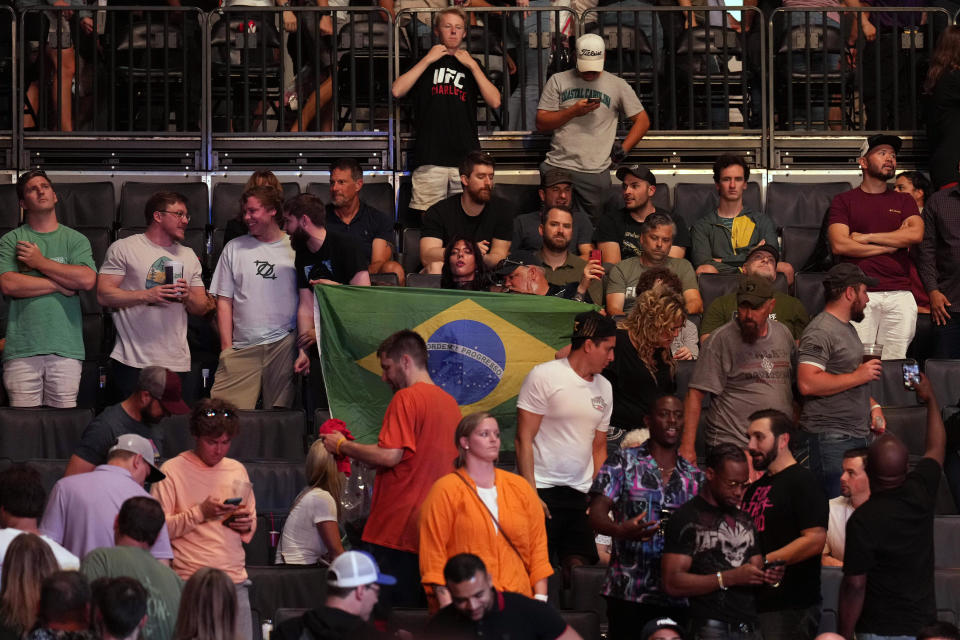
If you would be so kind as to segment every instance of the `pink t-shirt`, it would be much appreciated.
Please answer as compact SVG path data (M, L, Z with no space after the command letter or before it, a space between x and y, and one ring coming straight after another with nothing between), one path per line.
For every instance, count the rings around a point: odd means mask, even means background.
M879 194L869 194L858 188L835 195L829 210L829 224L846 224L851 232L868 233L880 233L897 231L908 217L920 215L915 202L909 195L892 190ZM877 286L869 288L874 291L911 291L909 274L911 261L907 249L900 249L893 253L865 258L840 257L841 261L857 264L865 274L877 280Z

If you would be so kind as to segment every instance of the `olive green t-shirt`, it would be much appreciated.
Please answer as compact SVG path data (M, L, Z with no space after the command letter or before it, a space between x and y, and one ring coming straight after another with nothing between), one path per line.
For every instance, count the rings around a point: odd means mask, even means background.
M640 257L633 257L622 261L611 268L607 277L606 294L621 293L625 295L623 310L627 314L635 304L636 293L636 285L642 274L651 267L644 266ZM688 260L681 258L666 257L662 266L675 274L679 279L684 292L688 290L698 290L698 284L695 272Z
M770 318L778 321L789 329L795 340L799 340L810 319L806 310L800 300L785 293L776 291L774 295L775 306ZM737 309L736 292L716 298L708 307L701 322L700 335L712 333L721 326L732 319Z

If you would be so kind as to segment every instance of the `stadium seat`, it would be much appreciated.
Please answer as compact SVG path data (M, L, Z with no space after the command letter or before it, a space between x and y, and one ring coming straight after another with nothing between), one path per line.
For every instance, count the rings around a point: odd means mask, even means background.
M20 461L28 465L37 471L40 475L41 483L48 495L57 481L63 477L68 461L67 459L49 459L41 458L39 459L31 459ZM2 458L0 461L0 470L3 470L16 463L8 458Z
M109 229L114 226L116 219L116 203L114 185L109 182L63 183L54 181L54 187L58 197L57 210L58 221L72 228L83 227L96 227ZM142 210L139 219L143 220Z
M105 405L106 369L102 361L87 359L82 364L80 385L77 398L77 408L95 411L99 412Z
M598 640L602 637L601 630L601 624L599 615L593 611L581 611L561 610L559 613L567 624L575 630L583 640Z
M539 184L528 184L496 182L493 189L493 196L500 198L511 204L511 217L540 210L541 206L541 202L538 194Z
M244 465L254 489L257 511L261 513L266 512L286 512L290 510L294 501L306 484L304 464L300 462L270 461L246 461Z
M230 220L236 218L240 210L240 200L245 183L235 182L218 182L212 189L211 226L222 230ZM299 184L294 182L282 183L284 201L300 194Z
M704 310L708 309L711 303L717 298L727 294L735 292L740 280L740 275L735 273L725 274L699 274L698 279L699 289L703 300ZM784 274L778 273L774 282L775 289L783 293L788 293L788 287Z
M118 220L120 227L141 228L145 226L144 208L148 199L155 193L159 191L171 191L179 193L186 197L191 218L187 226L188 229L205 229L209 222L209 198L207 186L204 182L126 182L122 185Z
M937 569L945 568L960 569L960 547L957 543L960 538L960 516L937 516L934 521L934 541L935 565Z
M275 611L273 622L275 628L286 621L300 617L310 609L303 608L280 608Z
M685 398L687 392L688 384L692 376L696 361L694 360L678 360L676 363L676 386L677 384L676 395L681 399Z
M817 633L836 632L837 626L837 617L840 583L843 576L841 567L821 567L821 583L822 605L820 626Z
M396 216L396 210L394 188L390 182L365 182L360 192L360 198L370 206L386 214L394 221ZM309 184L306 189L306 193L318 196L326 204L331 202L329 182L315 182Z
M441 280L441 274L422 274L413 272L415 273L408 273L406 283L406 287L427 288L440 288Z
M601 628L605 631L607 626L606 613L606 602L601 593L606 571L605 567L595 566L577 566L572 569L571 575L570 608L575 611L590 611L599 617Z
M82 332L86 358L90 360L102 360L112 349L113 345L105 345L104 319L102 313L84 313L82 317Z
M107 226L101 227L88 227L77 227L74 229L84 235L90 243L93 258L98 270L103 264L108 247L113 241L112 232L112 228Z
M248 543L244 543L245 561L246 566L271 566L275 564L276 548L271 543L271 531L282 532L287 516L287 511L269 512L258 510L257 519L257 526L251 539Z
M261 620L274 620L276 611L282 607L308 609L320 605L325 599L327 568L314 566L279 566L247 566L248 576L252 583L250 595L251 608L257 612Z
M74 452L84 429L93 418L93 414L89 409L13 408L5 407L0 409L0 450L4 457L19 461L35 458L68 459Z
M899 359L882 361L883 371L881 378L870 383L871 393L874 399L885 407L896 407L915 406L919 404L914 391L910 391L905 388L903 382L903 366L908 360Z
M922 457L926 449L926 408L921 406L913 407L884 407L884 413L887 432L897 436L906 445L910 455L914 457Z
M2 184L0 187L0 227L7 229L11 229L19 226L21 219L21 212L15 184Z
M388 629L394 633L399 630L407 631L415 638L422 638L430 617L429 609L405 608L396 607L391 609L389 617L387 621Z
M305 418L302 411L294 410L258 410L254 411L239 411L240 427L237 436L233 439L228 456L243 461L276 460L303 463L305 458L304 449ZM194 438L190 435L188 416L172 416L162 421L164 437L161 451L164 458L171 458L186 450L194 449Z
M924 365L924 370L931 383L936 397L941 408L960 405L960 360L940 359L927 359Z
M937 620L949 622L955 625L960 621L960 569L952 568L937 568L935 572L935 598L937 606Z
M678 183L673 190L673 214L676 218L684 220L688 227L692 226L698 219L711 210L716 208L718 201L716 186L712 183ZM744 195L744 207L756 211L761 211L760 185L756 182L749 182Z
M766 194L765 212L774 222L778 229L788 226L814 228L819 230L834 196L851 188L850 182L811 183L775 181L768 184Z
M185 231L183 245L189 247L197 256L203 267L206 263L206 255L207 233L206 229L200 228L187 228ZM120 239L145 232L145 227L121 227L117 233L117 238Z
M413 274L420 271L421 267L419 251L420 232L420 228L403 228L401 235L401 263L405 272L409 274ZM407 286L411 286L408 281Z
M823 287L824 273L797 273L795 277L795 289L796 297L802 302L810 317L812 318L823 310L825 302L825 296Z
M781 231L782 260L791 264L798 273L803 269L814 255L820 238L820 229L794 226L784 226Z

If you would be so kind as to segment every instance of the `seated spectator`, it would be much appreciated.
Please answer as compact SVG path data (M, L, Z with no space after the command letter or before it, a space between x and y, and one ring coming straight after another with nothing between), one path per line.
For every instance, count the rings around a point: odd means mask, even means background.
M203 316L213 310L214 304L207 293L202 280L202 267L194 251L182 244L190 217L185 196L172 192L159 191L147 200L144 211L146 231L119 239L109 246L97 281L97 300L102 306L111 308L113 321L117 331L117 339L110 355L112 402L119 402L134 391L139 370L154 365L164 366L185 376L191 369L191 358L187 338L188 314ZM176 280L167 278L167 264L178 261L180 274Z
M616 316L629 311L633 306L636 295L636 283L645 270L655 267L665 267L677 275L682 283L685 308L688 314L701 313L703 308L702 299L699 292L696 276L689 262L681 258L674 258L669 256L676 228L674 221L666 214L652 213L644 221L640 240L642 248L642 255L624 260L613 267L607 277L606 298L606 310L609 315Z
M494 267L509 254L511 244L513 211L509 203L492 196L495 162L492 157L479 151L472 151L466 155L460 167L460 178L464 191L440 201L429 208L424 217L420 243L420 259L428 273L441 273L444 247L456 237L464 237L476 242L487 267Z
M511 251L522 251L537 252L542 246L541 226L543 212L553 207L570 209L572 198L572 179L570 173L561 169L550 169L543 175L538 192L542 205L540 210L516 216L513 223L513 237L511 245ZM573 212L572 233L568 244L573 244L581 258L587 259L593 247L593 224L585 213L578 211Z
M294 373L309 374L309 359L307 351L316 341L314 312L315 300L314 285L321 284L369 286L368 260L364 257L364 249L362 241L353 236L326 228L326 210L320 198L310 194L300 194L286 203L284 214L284 228L291 238L291 245L296 252L295 265L298 300L296 317L298 354L293 366Z
M644 626L639 637L642 640L683 640L681 625L671 618L667 617L650 619Z
M640 256L643 251L641 240L643 224L648 215L656 212L669 215L666 211L654 207L653 198L657 188L656 176L645 166L635 164L618 167L616 177L621 180L623 207L615 209L607 208L598 222L596 237L598 246L602 253L604 263L616 264L625 259ZM668 255L674 258L684 258L690 243L690 236L685 224L676 225L676 234Z
M75 453L70 457L64 476L93 471L95 467L106 463L109 450L123 434L132 433L151 440L158 449L163 437L162 431L157 425L164 418L171 415L187 414L190 410L182 398L180 378L176 373L162 367L145 367L140 371L134 392L126 399L105 409L85 428Z
M112 578L100 578L91 584L93 605L92 617L93 627L101 640L136 640L140 638L148 618L147 613L148 593L137 579L124 576Z
M343 474L338 470L335 457L325 449L322 440L317 440L311 445L306 458L306 476L308 485L296 498L286 519L276 553L276 564L311 565L329 562L344 552L341 540L339 521L342 509L341 503L345 481Z
M799 299L774 289L775 307L769 318L784 324L791 332L795 340L799 340L810 319L808 313ZM776 266L779 260L779 252L774 245L763 244L753 249L748 255L742 269L744 276L754 276L775 282L777 275ZM735 316L737 309L736 291L714 299L704 314L700 329L700 341L705 341L710 334Z
M765 214L745 208L743 199L748 183L750 168L741 156L726 154L717 159L713 166L713 176L719 198L718 207L699 218L691 228L691 260L698 273L730 273L739 271L751 251L761 245L779 246L774 222ZM789 285L793 283L793 268L788 262L777 262L776 271L784 273Z
M456 237L444 248L443 265L441 273L441 288L448 289L458 289L476 291L488 291L492 283L480 250L476 242L462 237Z
M279 194L281 202L283 199L283 190L282 185L272 171L266 170L257 170L252 173L243 187L243 192L248 191L254 187L261 186L265 186L273 189ZM245 236L248 232L247 226L244 220L245 214L242 205L236 217L228 221L225 227L223 242L224 246L232 240L238 237Z
M527 265L520 262L514 262L503 267L498 273L504 274L504 289L513 292L533 295L559 297L576 301L585 302L591 283L598 279L592 275L592 270L598 266L594 261L584 269L584 274L579 282L566 285L554 285L549 283L544 268L536 265Z
M7 569L0 581L0 636L6 640L18 640L33 627L36 620L42 582L60 568L48 544L37 535L26 533L15 537L7 547L3 559L3 564Z
M296 392L293 383L297 319L297 274L294 264L295 255L288 237L280 227L283 213L282 196L275 188L258 186L244 192L241 200L249 233L230 242L224 248L215 270L210 290L217 298L217 319L221 350L211 396L245 409L254 409L260 397L264 408L291 407Z
M438 640L469 640L489 637L525 640L543 639L558 640L580 640L579 634L567 624L556 610L545 602L546 593L540 602L497 587L495 578L489 573L483 559L471 553L464 552L452 556L444 564L442 574L449 601L428 623L423 637ZM488 523L482 528L490 529Z
M378 630L368 622L372 612L379 599L380 585L396 585L396 578L381 573L373 557L364 552L349 551L340 555L331 563L327 576L325 604L306 612L301 617L290 619L277 626L274 632L278 640L385 640L391 636Z
M25 640L97 640L97 635L90 630L90 616L91 594L90 587L83 575L76 571L58 571L46 578L42 583L35 627L25 635Z
M919 171L905 171L897 175L894 187L896 191L910 195L913 198L920 213L922 215L925 202L934 192L930 181L925 174Z
M253 633L248 590L250 583L247 576L243 545L252 539L256 525L256 503L247 472L240 462L226 457L231 442L240 429L235 406L221 400L207 399L198 403L191 414L190 431L196 440L195 450L184 452L164 463L160 470L167 476L164 481L153 485L152 492L163 508L174 551L173 570L185 580L207 567L215 567L226 573L236 590L237 638L251 638ZM182 601L188 602L200 596L190 594L189 582L182 596ZM180 638L182 629L179 620L175 637Z
M670 349L674 360L695 360L699 355L699 340L697 326L685 315L682 328L671 344ZM657 267L645 271L637 281L637 293L641 294L659 284L680 296L683 289L680 280L675 274L664 267Z
M0 472L0 540L0 562L12 543L24 533L35 534L48 546L60 568L64 570L73 570L79 567L79 558L54 540L40 532L37 522L43 513L46 496L39 472L27 465L14 465Z
M602 297L602 279L606 273L600 261L589 261L589 248L586 258L576 255L570 251L573 233L576 223L577 215L563 206L545 207L540 216L540 222L537 231L541 239L540 246L534 255L535 259L534 263L543 267L548 282L552 285L563 286L580 283L585 277L589 277L590 298L600 304Z
M326 228L356 238L362 242L368 274L383 274L392 273L396 275L400 286L405 285L405 274L401 265L392 259L394 246L393 216L374 208L361 200L359 194L363 186L363 172L357 161L352 158L341 158L330 165L330 188L331 202L326 205Z
M161 506L155 499L148 497L132 497L123 503L115 523L115 546L98 548L87 554L82 560L80 571L91 583L101 578L115 578L126 576L133 577L146 587L150 614L141 632L143 640L168 640L172 635L179 606L183 582L170 568L150 555L150 550L165 527L165 517Z
M201 567L185 584L172 640L230 640L246 637L240 633L241 611L233 584L227 574L220 570L212 567Z
M855 448L844 451L842 463L843 472L840 478L841 495L829 500L829 517L826 541L821 557L823 566L843 566L846 531L846 524L855 509L861 506L870 496L869 480L866 469L867 448Z
M449 558L462 553L471 552L485 558L492 572L486 585L543 600L547 599L547 579L553 572L548 555L546 530L538 497L531 485L521 476L496 468L500 450L500 430L496 420L484 411L465 416L457 427L455 438L458 454L455 464L456 471L441 478L435 483L423 504L420 519L420 565L423 583L432 608L445 607L456 600L445 585L444 568Z

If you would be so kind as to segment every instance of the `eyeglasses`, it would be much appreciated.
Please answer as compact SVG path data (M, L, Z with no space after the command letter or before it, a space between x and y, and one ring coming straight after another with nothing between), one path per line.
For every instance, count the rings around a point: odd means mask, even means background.
M230 417L234 416L234 413L228 410L217 410L209 409L203 414L207 417L215 417L219 415L225 417Z
M188 221L192 218L189 213L184 211L174 211L158 210L159 212L175 216L181 220Z

